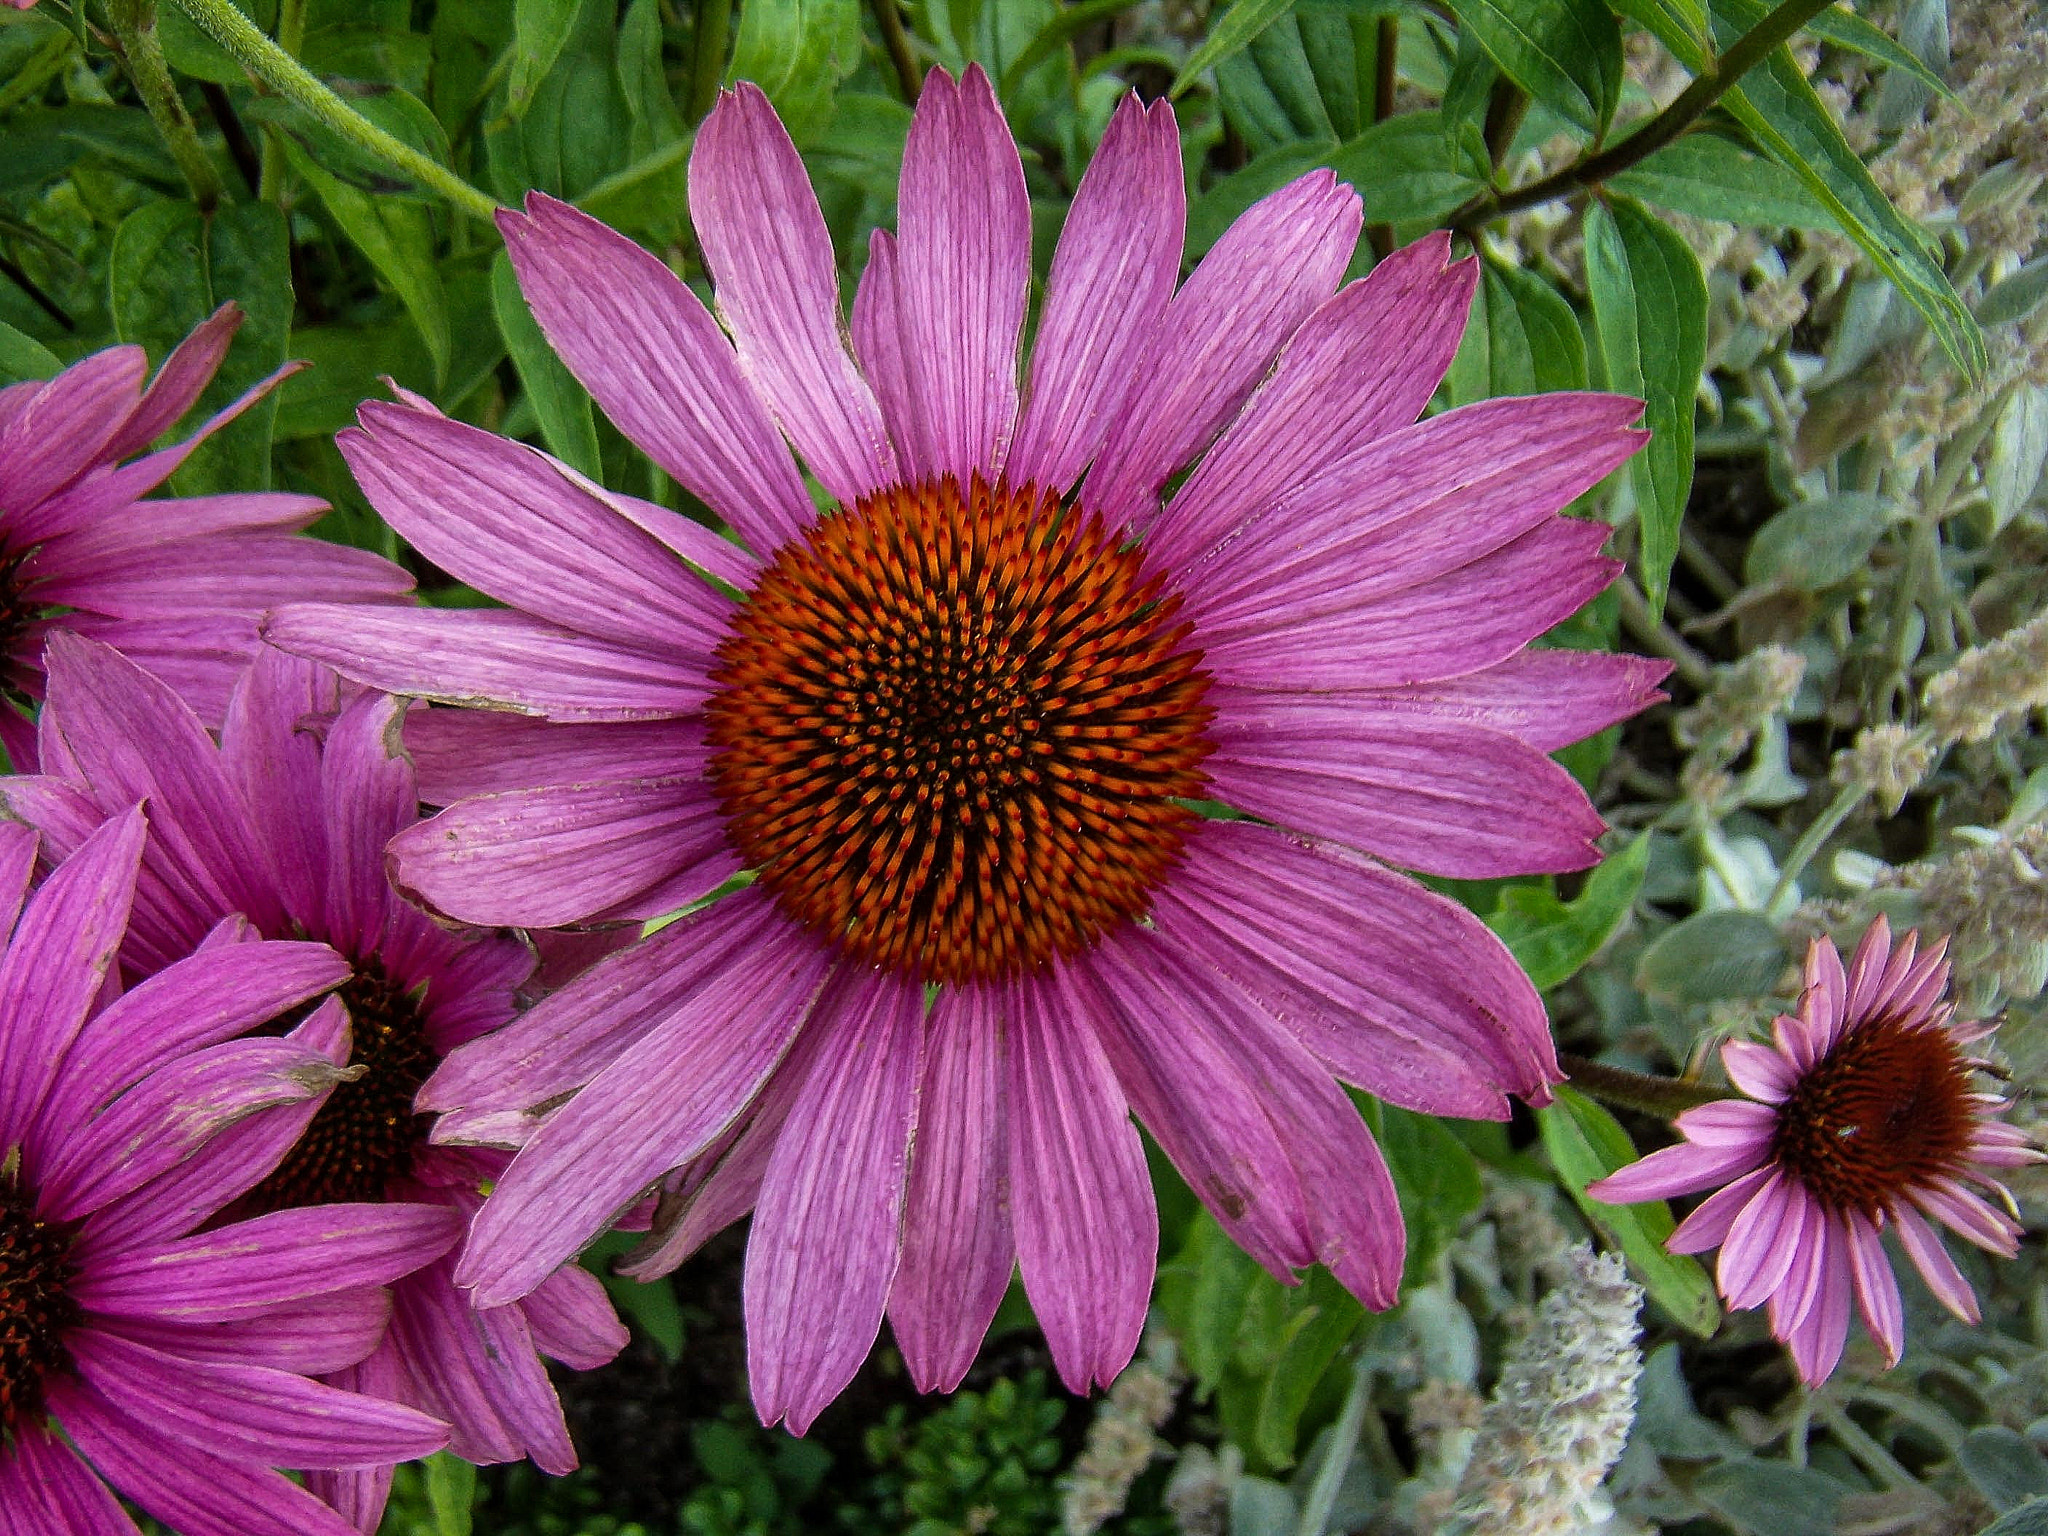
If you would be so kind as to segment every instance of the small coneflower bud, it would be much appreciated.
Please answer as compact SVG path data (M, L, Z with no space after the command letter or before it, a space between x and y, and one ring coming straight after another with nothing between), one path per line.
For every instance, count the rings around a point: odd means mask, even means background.
M1454 1515L1471 1530L1512 1531L1521 1536L1563 1536L1603 1517L1597 1490L1621 1453L1635 1415L1636 1387L1642 1364L1637 1342L1642 1289L1628 1279L1620 1260L1582 1245L1573 1251L1567 1280L1544 1299L1535 1326L1511 1348L1493 1394L1482 1413L1472 1456L1459 1486Z
M1902 1300L1881 1240L1889 1226L1935 1296L1968 1323L1979 1320L1975 1296L1929 1223L1940 1222L1987 1251L2010 1258L2021 1227L1971 1184L2013 1204L1996 1173L2041 1159L2022 1132L1994 1118L2006 1104L1974 1086L1980 1063L1965 1050L1993 1026L1954 1023L1945 941L1922 954L1912 933L1894 947L1882 916L1868 930L1846 970L1831 939L1817 939L1809 949L1798 1015L1776 1021L1773 1045L1733 1040L1722 1048L1729 1077L1748 1098L1715 1101L1678 1116L1684 1140L1589 1187L1594 1198L1620 1204L1715 1189L1668 1240L1671 1251L1693 1253L1719 1246L1718 1285L1730 1307L1768 1306L1773 1334L1789 1346L1802 1379L1815 1386L1833 1372L1845 1344L1852 1301L1892 1363L1904 1349Z
M1895 814L1906 797L1923 781L1932 766L1937 748L1924 734L1897 724L1885 724L1860 730L1852 746L1835 754L1831 778L1838 785L1859 787L1873 794L1886 816Z

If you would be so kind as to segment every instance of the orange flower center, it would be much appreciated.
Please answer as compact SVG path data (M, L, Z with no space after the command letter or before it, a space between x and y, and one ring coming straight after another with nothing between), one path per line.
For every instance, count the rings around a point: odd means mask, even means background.
M336 1086L281 1164L236 1207L238 1216L333 1202L376 1202L385 1199L390 1181L411 1173L416 1149L423 1143L432 1118L413 1113L413 1098L439 1061L427 1040L418 1000L401 991L374 957L357 960L354 973L340 993L349 1015L352 1040L350 1064L365 1068L362 1077Z
M1975 1119L1969 1097L1971 1070L1946 1030L1882 1016L1846 1032L1830 1052L1805 1074L1780 1110L1773 1154L1827 1209L1857 1209L1873 1217L1893 1206L1906 1192L1963 1168Z
M1178 600L1093 518L1032 487L961 490L953 480L881 492L819 523L776 555L720 647L707 719L715 752L710 771L734 846L791 916L865 960L941 983L1012 976L1084 949L1116 925L1143 914L1197 816L1181 802L1201 794L1211 711Z
M42 1413L44 1380L53 1372L69 1370L71 1360L62 1336L82 1321L82 1312L68 1290L77 1270L70 1257L74 1233L70 1225L41 1220L11 1170L0 1170L0 1437L17 1425L33 1423Z

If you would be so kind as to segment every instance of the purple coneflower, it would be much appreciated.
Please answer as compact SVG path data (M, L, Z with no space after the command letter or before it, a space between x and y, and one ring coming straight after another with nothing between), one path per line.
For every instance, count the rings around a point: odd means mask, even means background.
M290 365L258 384L179 445L134 458L183 417L215 374L243 317L228 303L178 346L145 390L146 357L137 345L115 346L86 358L47 382L21 382L0 390L0 691L0 739L18 768L34 769L34 734L23 708L43 695L41 653L48 634L61 629L94 636L134 657L173 685L210 724L218 725L234 682L256 651L258 616L277 602L311 596L347 602L389 602L412 589L409 575L371 553L295 536L326 508L316 497L258 492L142 500L173 474L200 442L253 405L301 365Z
M473 921L546 927L675 913L751 870L757 879L594 967L505 1030L453 1054L422 1092L447 1137L525 1143L478 1219L457 1276L487 1306L522 1295L652 1185L663 1207L630 1272L658 1274L752 1207L744 1296L756 1407L801 1432L860 1366L886 1312L917 1384L947 1389L965 1373L1016 1265L1068 1385L1110 1381L1136 1347L1155 1264L1158 1224L1134 1111L1237 1240L1280 1276L1320 1260L1373 1307L1395 1299L1404 1234L1388 1171L1342 1082L1421 1111L1497 1117L1559 1076L1540 1001L1503 947L1463 909L1363 855L1455 877L1585 867L1602 823L1547 753L1652 699L1660 664L1523 648L1612 579L1599 528L1555 513L1636 449L1636 401L1582 394L1490 402L1414 425L1457 347L1474 275L1432 236L1337 292L1361 225L1356 195L1318 172L1256 204L1178 288L1185 194L1171 109L1124 101L1082 183L1056 253L1024 390L1016 363L1030 282L1028 201L1018 155L985 76L929 77L905 149L898 235L877 232L843 346L832 247L800 159L762 93L744 84L701 127L690 172L693 218L732 338L657 258L570 207L538 195L501 222L523 287L550 340L619 426L745 542L596 486L539 452L406 405L367 405L340 445L374 505L426 556L509 607L496 612L285 608L271 637L383 688L482 710L429 710L407 724L428 799L452 808L393 842L398 881L434 908ZM839 509L819 517L790 447Z
M1944 995L1949 975L1944 943L1919 954L1914 933L1894 947L1882 916L1865 934L1846 972L1833 941L1822 937L1809 947L1798 1014L1776 1020L1774 1045L1732 1040L1722 1047L1726 1072L1747 1098L1718 1101L1684 1112L1675 1123L1686 1139L1590 1186L1595 1199L1626 1203L1715 1189L1668 1240L1672 1252L1698 1253L1719 1245L1718 1282L1730 1307L1768 1306L1772 1333L1788 1345L1803 1381L1816 1386L1835 1369L1845 1345L1852 1301L1892 1364L1905 1344L1900 1295L1881 1238L1889 1226L1936 1298L1968 1323L1980 1318L1974 1294L1929 1222L1940 1222L1987 1251L2011 1258L2021 1227L1968 1185L1983 1185L2011 1204L1995 1172L2041 1159L2022 1132L1991 1117L2006 1106L1996 1095L1975 1091L1972 1077L1984 1064L1965 1055L1964 1046L1991 1033L1992 1024L1957 1025Z
M188 956L224 917L244 917L259 936L317 939L340 954L358 1078L337 1088L298 1140L237 1209L252 1212L386 1201L469 1217L507 1160L502 1152L430 1146L413 1097L444 1054L511 1019L516 988L533 968L531 952L510 938L446 932L394 894L384 875L384 844L419 816L413 769L393 745L402 702L349 688L323 668L265 647L233 697L220 748L168 686L106 646L61 633L49 642L49 698L39 722L46 777L0 781L0 798L62 850L125 803L147 798L153 827L123 958L132 975L147 976ZM396 1281L391 1330L378 1352L348 1370L343 1384L418 1406L454 1425L453 1450L476 1463L532 1457L549 1472L571 1471L576 1460L539 1352L588 1369L610 1360L627 1339L598 1281L573 1265L554 1272L520 1302L477 1313L452 1284L453 1257L425 1253L418 1271ZM329 1501L374 1531L387 1492L388 1468L316 1476Z
M194 953L99 1007L135 890L145 822L135 807L100 825L24 904L38 836L21 825L0 823L0 930L12 929L0 961L0 1529L38 1536L134 1536L109 1486L184 1536L352 1536L352 1526L273 1468L366 1469L429 1454L447 1442L446 1427L411 1409L307 1379L348 1369L376 1347L391 1309L383 1283L454 1245L462 1226L447 1210L423 1206L333 1205L208 1226L249 1192L344 1075L349 1023L332 998L282 1038L246 1032L333 989L348 973L330 949L309 943L243 942L230 924Z

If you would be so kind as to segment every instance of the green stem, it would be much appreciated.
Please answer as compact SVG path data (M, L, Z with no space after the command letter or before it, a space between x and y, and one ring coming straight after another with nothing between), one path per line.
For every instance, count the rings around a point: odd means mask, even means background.
M1751 69L1829 5L1833 0L1785 0L1713 62L1707 65L1682 93L1638 131L1618 143L1524 187L1505 193L1490 192L1478 195L1453 214L1448 221L1451 228L1467 231L1502 215L1569 195L1597 184L1635 164L1682 135Z
M458 210L488 222L499 208L497 202L444 167L361 116L279 44L263 34L230 0L175 0L182 10L248 71L280 95L339 136L437 194Z
M197 129L176 88L158 35L155 0L108 0L108 17L130 78L188 184L202 213L210 214L222 199L224 190L217 171L200 142Z
M1381 16L1375 24L1373 123L1384 122L1394 114L1398 84L1399 25L1397 16ZM1382 259L1391 254L1394 247L1394 234L1391 224L1377 223L1367 227L1366 234L1376 259Z
M903 23L897 0L871 0L871 8L876 18L902 93L907 101L914 103L918 100L922 87L922 76Z
M731 0L699 0L695 13L695 31L686 119L691 125L700 122L713 108L725 71L731 19Z
M1296 1529L1298 1536L1325 1536L1339 1491L1355 1455L1370 1405L1370 1394L1376 1371L1363 1356L1354 1365L1353 1380L1333 1429L1326 1454L1303 1504Z
M273 127L265 131L259 195L266 203L281 204L288 166L280 131ZM295 60L302 50L306 19L306 0L280 0L276 30L277 47Z
M1790 897L1796 880L1830 837L1834 834L1867 796L1869 790L1854 784L1841 786L1834 798L1821 814L1802 834L1789 853L1764 907L1764 916L1775 922L1781 922L1790 914Z
M1730 1097L1727 1091L1683 1080L1645 1074L1603 1064L1571 1053L1560 1053L1559 1060L1573 1088L1606 1102L1670 1120L1686 1110Z

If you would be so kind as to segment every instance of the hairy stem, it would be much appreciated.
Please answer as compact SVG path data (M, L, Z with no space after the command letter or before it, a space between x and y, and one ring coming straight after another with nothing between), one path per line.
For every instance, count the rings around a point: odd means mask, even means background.
M1505 193L1491 192L1478 195L1450 216L1449 227L1466 232L1503 215L1569 195L1596 185L1635 164L1682 135L1750 69L1786 41L1833 0L1785 0L1713 62L1707 65L1682 93L1634 134L1605 150L1595 153L1529 185Z
M442 197L454 208L488 222L500 205L449 170L361 116L279 44L263 34L230 0L175 0L182 10L226 51L267 86L345 140Z
M871 8L877 19L884 43L905 99L914 104L918 99L922 85L921 74L904 25L897 0L871 0Z
M1825 843L1862 802L1870 791L1860 786L1849 784L1842 787L1824 811L1802 834L1789 853L1765 905L1764 915L1773 921L1782 921L1790 913L1790 897L1797 879Z
M210 214L223 198L224 190L217 171L200 142L197 129L176 88L158 34L155 0L108 0L109 21L130 78L188 184L201 211Z
M1568 1053L1561 1053L1559 1059L1572 1087L1602 1101L1666 1119L1674 1118L1685 1110L1730 1097L1730 1093L1701 1084L1621 1069Z

